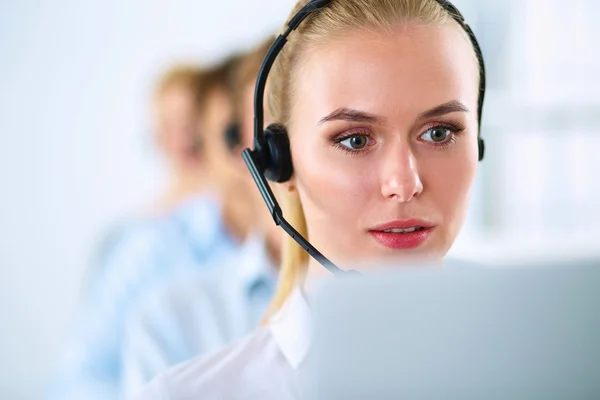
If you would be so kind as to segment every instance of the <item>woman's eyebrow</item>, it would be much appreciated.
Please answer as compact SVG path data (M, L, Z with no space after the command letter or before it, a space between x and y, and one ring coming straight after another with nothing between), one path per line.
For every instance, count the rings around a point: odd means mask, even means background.
M338 120L354 122L363 122L373 124L378 123L382 123L384 120L384 118L369 113L354 109L346 108L339 108L334 111L328 115L322 118L318 123L319 126L324 123Z
M342 107L337 109L331 113L319 120L318 125L333 121L340 121L361 122L373 124L383 124L386 118L355 109ZM420 114L417 120L423 120L432 118L455 112L469 112L469 110L464 104L457 100L453 100L437 106Z
M446 103L437 106L420 114L417 120L423 120L441 116L447 114L457 112L469 112L469 110L464 104L457 100L453 100Z

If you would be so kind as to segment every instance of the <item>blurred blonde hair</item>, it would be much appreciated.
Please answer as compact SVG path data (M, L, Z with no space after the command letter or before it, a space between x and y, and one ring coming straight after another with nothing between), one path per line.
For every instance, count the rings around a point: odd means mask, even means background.
M234 71L232 81L233 85L231 93L233 101L235 118L241 118L241 110L243 109L244 93L248 85L254 84L257 78L262 62L274 40L274 36L268 38L257 46L246 53L240 58L239 62Z
M291 116L293 100L293 83L297 70L298 61L307 50L317 44L341 37L349 31L355 31L361 29L374 29L388 31L399 24L417 22L421 24L444 25L454 20L436 0L333 0L329 5L311 15L288 37L288 41L274 63L269 79L267 98L268 107L272 121L288 126ZM283 243L281 268L277 290L266 314L265 321L272 317L284 304L293 290L301 281L305 274L308 262L308 254L290 237L286 235ZM301 201L296 190L280 190L280 197L282 209L286 218L300 234L308 239L308 231ZM289 21L309 0L299 0L290 14Z
M188 65L175 65L165 71L156 84L154 93L155 99L159 99L168 90L175 87L180 87L190 91L194 96L197 101L199 98L201 85L204 75L204 71L199 67Z
M202 114L205 111L211 95L216 90L223 90L232 102L235 83L235 77L236 71L240 64L242 57L240 54L233 54L218 64L204 70L202 74L198 88L198 106Z
M274 36L265 40L257 46L253 48L243 56L235 73L235 82L236 86L243 86L254 82L258 75L262 62L274 40Z

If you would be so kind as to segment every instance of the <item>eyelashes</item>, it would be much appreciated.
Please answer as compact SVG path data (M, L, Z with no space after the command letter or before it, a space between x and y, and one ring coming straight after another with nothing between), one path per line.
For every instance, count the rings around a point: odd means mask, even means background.
M458 136L464 132L466 128L463 124L441 124L437 123L431 125L420 134L419 138L424 141L429 143L437 149L443 149L449 147L455 143ZM445 134L441 140L435 140L439 138L438 133ZM424 138L428 136L428 140ZM435 134L436 138L434 138L434 132Z
M419 142L425 143L432 148L436 150L441 150L452 146L466 129L465 124L455 123L430 123L420 130L421 133L417 136ZM334 136L330 139L333 146L337 149L347 154L354 155L363 154L369 151L376 143L371 130L362 129L353 129Z
M371 134L368 130L360 129L355 129L343 133L331 139L333 144L337 149L347 153L355 155L355 154L364 152L374 145L374 141Z

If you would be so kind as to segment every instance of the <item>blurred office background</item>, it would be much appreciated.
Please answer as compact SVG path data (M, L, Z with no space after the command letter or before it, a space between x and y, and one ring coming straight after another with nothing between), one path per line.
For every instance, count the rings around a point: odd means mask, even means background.
M144 204L161 186L165 175L151 140L150 96L154 80L163 69L176 61L211 62L234 50L254 45L281 25L294 0L226 0L218 2L200 0L146 1L61 1L7 0L0 2L0 131L0 185L0 399L39 399L74 309L89 262L108 227ZM600 30L596 20L600 12L600 3L594 0L573 0L567 3L554 0L455 0L480 38L488 66L488 92L482 132L487 142L487 157L480 169L467 225L454 253L467 256L477 249L498 253L517 252L529 246L554 251L559 248L593 251L600 247L600 156L600 54L594 51Z

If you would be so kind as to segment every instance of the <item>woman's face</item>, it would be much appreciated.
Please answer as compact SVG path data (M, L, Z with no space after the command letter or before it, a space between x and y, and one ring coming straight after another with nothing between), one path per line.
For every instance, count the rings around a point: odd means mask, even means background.
M193 91L188 87L181 85L175 85L165 90L158 100L157 107L157 139L160 146L172 163L179 166L197 162L200 155L198 149L199 136L196 122L197 120L197 110L196 101Z
M295 174L292 183L298 191L303 204L311 242L335 262L353 261L402 255L443 257L454 242L465 217L470 190L477 168L477 128L478 68L472 47L458 26L403 26L390 32L360 31L312 48L300 58L294 85L293 108L289 128Z

